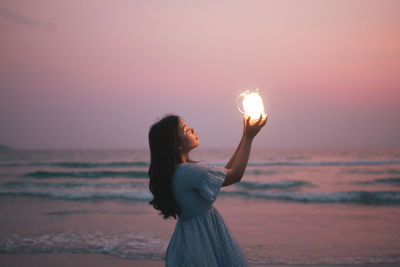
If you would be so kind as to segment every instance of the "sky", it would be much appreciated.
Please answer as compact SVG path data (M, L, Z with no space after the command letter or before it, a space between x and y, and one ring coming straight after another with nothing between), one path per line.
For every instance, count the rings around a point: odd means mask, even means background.
M259 88L269 118L266 126L255 139L254 146L265 147L400 147L400 15L400 1L381 0L251 1L187 1L101 0L69 1L47 0L0 0L0 143L22 149L55 149L148 148L147 134L151 125L166 114L178 114L195 129L204 148L235 147L242 133L242 115L236 108L236 97L245 90Z

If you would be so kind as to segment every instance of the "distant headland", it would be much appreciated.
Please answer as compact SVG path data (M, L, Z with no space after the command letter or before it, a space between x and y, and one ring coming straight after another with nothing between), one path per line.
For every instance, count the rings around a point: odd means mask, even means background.
M0 150L14 150L14 148L12 148L12 147L1 144L0 145Z

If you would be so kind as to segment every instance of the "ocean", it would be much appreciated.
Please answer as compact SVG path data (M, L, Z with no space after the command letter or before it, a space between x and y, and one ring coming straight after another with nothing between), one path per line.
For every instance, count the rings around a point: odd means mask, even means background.
M245 175L240 183L223 188L214 205L219 211L250 262L257 264L356 264L381 263L400 264L400 149L390 148L325 148L315 149L299 148L293 149L253 148ZM29 253L42 254L52 253L105 254L121 258L136 259L162 260L176 222L172 219L164 220L147 202L152 198L148 188L149 151L145 150L66 150L16 151L0 151L0 253L9 254ZM210 165L224 166L234 149L198 149L191 153L191 159Z

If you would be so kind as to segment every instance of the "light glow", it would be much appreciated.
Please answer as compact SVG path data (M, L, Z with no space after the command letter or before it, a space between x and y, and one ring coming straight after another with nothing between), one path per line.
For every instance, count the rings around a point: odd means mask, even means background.
M239 104L238 103L238 108L240 112L244 114L244 116L246 119L250 116L250 121L253 122L257 121L260 117L261 114L264 120L266 116L262 99L259 93L258 89L256 89L253 93L249 90L248 90L239 95L237 100L241 99L242 97L242 105L243 109L241 109Z

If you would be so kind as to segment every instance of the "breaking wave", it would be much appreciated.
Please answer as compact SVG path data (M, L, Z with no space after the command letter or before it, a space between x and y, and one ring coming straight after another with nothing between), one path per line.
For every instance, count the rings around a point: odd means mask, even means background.
M23 236L18 234L10 234L6 236L0 236L0 253L76 253L83 254L94 253L111 255L122 258L137 259L147 259L162 260L167 242L151 236L143 234L139 234L128 232L116 232L106 233L98 231L92 232L76 232L68 231L66 232L41 234L31 235L27 235Z
M0 163L0 167L7 167L30 166L47 166L69 168L87 168L110 167L148 167L151 163L147 161L121 161L119 162L8 162ZM279 161L257 162L249 162L247 166L337 166L380 165L387 165L400 164L400 160L367 160L345 161L292 161ZM216 165L221 166L225 166L226 162L205 162L205 164Z
M236 186L244 188L251 190L256 189L288 189L296 187L304 187L302 186L316 187L316 186L310 183L305 181L287 180L281 180L283 181L271 182L267 182L247 181L240 181L242 182L236 184Z
M131 190L127 191L120 191L122 190L108 192L90 191L71 192L59 191L39 191L35 190L23 191L10 191L0 191L0 197L8 197L12 196L17 197L33 197L53 199L57 199L77 201L85 201L108 200L118 200L141 201L148 201L152 199L152 194L149 192L132 192Z
M380 178L382 179L377 179L370 181L361 181L353 182L356 184L368 185L381 184L388 184L393 185L400 186L400 178Z
M303 162L290 161L274 162L251 162L247 165L252 166L347 166L368 165L385 165L400 164L400 160L379 160L377 161L325 161Z
M268 199L282 201L288 201L304 203L354 203L370 205L387 205L400 204L400 191L385 191L377 192L361 191L339 192L324 193L320 192L297 193L289 192L259 192L237 191L233 191L229 192L222 192L226 195L236 195L249 198Z
M8 182L0 183L0 189L43 189L54 188L58 189L79 188L93 188L100 189L104 188L109 189L120 189L141 188L148 188L148 183L138 182L122 182L120 181L112 183L108 183L104 182L100 183L91 181L71 182L32 182L10 181Z
M148 178L147 172L143 171L90 171L68 172L64 172L42 171L37 171L24 174L25 177L31 177L40 179L43 178L58 178L56 177L64 178L62 177L71 178L104 178L113 177L136 178Z
M9 167L32 166L51 166L55 167L74 168L86 168L109 167L145 167L149 166L149 162L144 161L140 161L128 162L123 161L121 162L20 162L18 163L14 162L10 162L0 163L0 167Z

